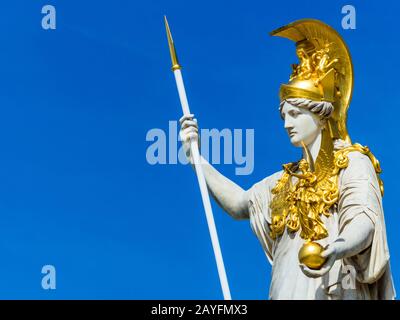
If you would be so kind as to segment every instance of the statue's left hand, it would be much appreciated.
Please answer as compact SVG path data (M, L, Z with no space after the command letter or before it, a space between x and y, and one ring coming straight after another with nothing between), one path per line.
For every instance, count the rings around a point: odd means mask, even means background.
M329 271L338 257L338 251L336 247L336 243L333 243L328 246L325 249L321 254L322 257L326 258L326 261L321 268L322 269L315 270L317 269L311 269L305 265L300 263L300 267L304 274L309 277L313 278L317 278L322 276L329 272Z

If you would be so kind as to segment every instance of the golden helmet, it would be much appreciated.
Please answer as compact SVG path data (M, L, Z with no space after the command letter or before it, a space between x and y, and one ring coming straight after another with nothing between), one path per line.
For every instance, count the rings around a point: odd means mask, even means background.
M351 142L348 134L346 125L347 113L352 94L353 84L353 68L350 53L342 37L332 28L326 24L318 20L310 19L302 19L272 31L270 35L288 38L296 43L296 53L299 59L299 63L292 65L293 70L288 83L281 85L280 92L280 97L281 101L290 98L303 98L315 101L327 101L332 103L334 107L334 111L328 122L331 138L340 139Z

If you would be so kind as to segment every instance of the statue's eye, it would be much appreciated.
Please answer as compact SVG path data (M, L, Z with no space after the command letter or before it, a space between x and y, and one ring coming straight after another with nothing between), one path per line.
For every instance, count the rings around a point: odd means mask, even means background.
M300 112L293 110L288 113L293 117L297 117L300 113Z

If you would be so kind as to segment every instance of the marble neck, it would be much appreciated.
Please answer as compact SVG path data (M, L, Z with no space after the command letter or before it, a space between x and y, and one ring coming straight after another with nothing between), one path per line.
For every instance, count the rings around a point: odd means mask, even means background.
M307 145L307 147L311 155L314 162L315 163L321 146L322 134L322 130L321 130L313 141ZM303 158L306 159L307 159L307 157L303 149Z

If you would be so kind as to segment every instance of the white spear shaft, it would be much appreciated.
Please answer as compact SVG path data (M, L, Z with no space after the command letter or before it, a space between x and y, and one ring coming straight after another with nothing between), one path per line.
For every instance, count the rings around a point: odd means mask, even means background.
M201 164L201 159L200 157L198 143L196 139L190 139L190 148L200 189L211 239L216 262L221 286L222 287L223 295L225 300L231 300L231 296L221 251L216 228L209 196L207 186ZM168 23L166 17L164 17L171 57L173 66L172 67L176 82L182 109L184 115L190 115L190 111L188 103L180 66L178 62L174 45Z

